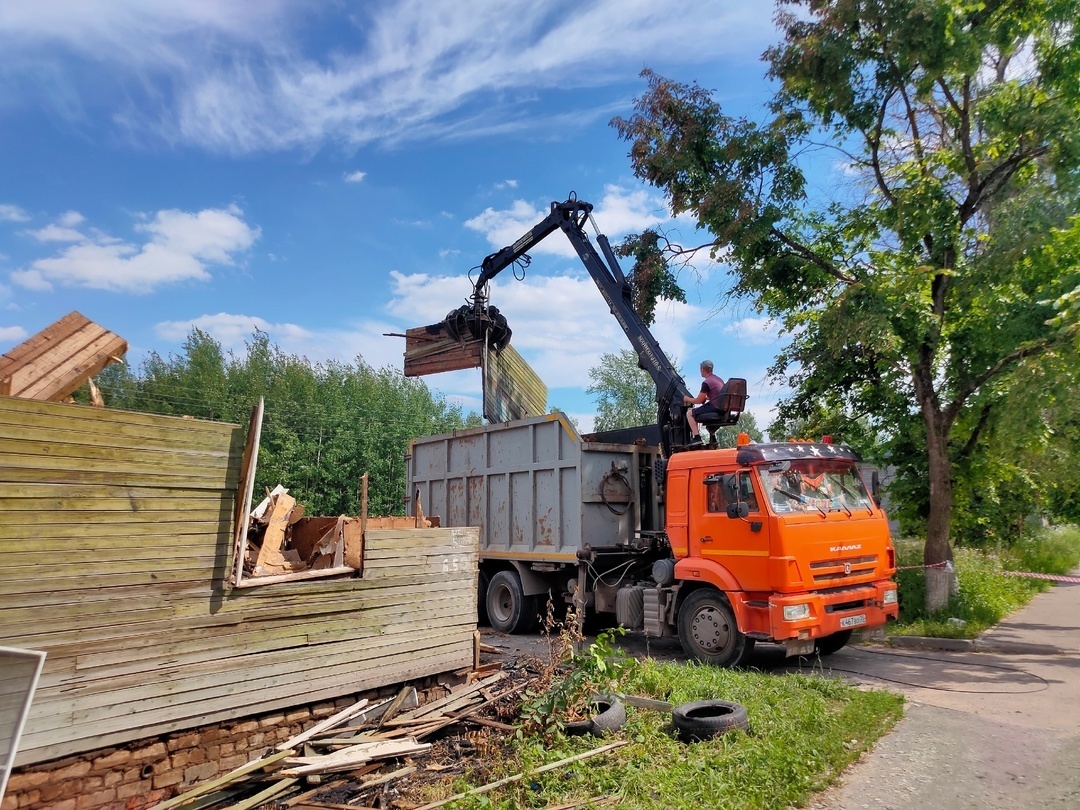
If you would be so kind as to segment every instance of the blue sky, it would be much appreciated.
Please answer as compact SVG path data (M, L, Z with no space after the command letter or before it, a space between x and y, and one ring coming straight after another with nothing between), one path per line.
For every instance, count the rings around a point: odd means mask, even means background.
M727 113L761 117L769 92L759 54L775 40L772 3L756 0L544 2L338 2L190 0L55 0L0 4L0 352L74 309L128 339L135 364L149 351L176 353L193 324L237 350L258 326L284 351L402 368L403 340L382 335L439 320L469 295L468 271L492 251L513 241L571 192L595 204L595 221L612 240L659 222L689 243L705 241L689 221L669 222L662 195L638 182L609 119L631 114L643 67L715 90ZM490 300L508 316L516 346L549 387L549 403L575 416L584 430L591 426L594 403L583 391L600 355L629 345L561 233L539 245L523 282L507 271L494 283ZM751 409L763 426L782 389L770 388L764 376L779 347L773 329L746 306L717 311L718 296L728 283L726 269L703 261L682 276L689 304L662 307L654 333L696 391L698 360L711 357L720 376L748 379ZM480 409L479 370L431 376L426 383L467 408Z

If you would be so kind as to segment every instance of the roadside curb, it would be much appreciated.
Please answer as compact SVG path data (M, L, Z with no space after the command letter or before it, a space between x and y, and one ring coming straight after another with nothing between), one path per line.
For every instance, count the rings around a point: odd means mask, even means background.
M885 640L889 646L906 649L990 653L1020 655L1075 655L1078 651L1063 648L1055 645L992 640L980 638L974 639L957 639L911 636L892 636Z

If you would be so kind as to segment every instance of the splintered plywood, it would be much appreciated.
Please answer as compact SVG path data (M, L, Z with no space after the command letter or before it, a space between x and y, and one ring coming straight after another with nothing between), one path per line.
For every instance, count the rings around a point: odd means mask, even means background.
M404 365L404 376L415 377L444 372L478 367L482 366L483 341L474 339L459 341L449 336L443 323L407 329L406 334L406 347Z
M72 312L9 351L0 356L0 393L22 398L61 402L112 362L127 352L128 344L124 339L96 324L78 312Z
M484 416L490 423L512 421L545 414L547 410L547 388L537 374L512 346L507 346L500 353L488 352L484 369Z

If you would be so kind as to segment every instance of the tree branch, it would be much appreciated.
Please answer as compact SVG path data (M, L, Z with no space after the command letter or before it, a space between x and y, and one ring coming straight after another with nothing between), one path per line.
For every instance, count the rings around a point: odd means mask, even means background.
M1001 358L981 373L969 380L960 387L955 397L946 410L946 415L950 422L956 418L967 399L972 395L984 384L1009 366L1029 357L1036 356L1043 353L1061 340L1060 335L1050 335L1040 340L1031 342L1020 347Z
M784 233L774 227L770 229L770 233L794 253L817 266L841 282L848 285L856 283L855 279L844 274L834 265L819 254L805 246L793 240Z
M988 424L990 415L993 408L992 403L985 403L981 411L979 419L976 425L964 446L954 458L954 462L963 460L967 458L975 451L981 434Z

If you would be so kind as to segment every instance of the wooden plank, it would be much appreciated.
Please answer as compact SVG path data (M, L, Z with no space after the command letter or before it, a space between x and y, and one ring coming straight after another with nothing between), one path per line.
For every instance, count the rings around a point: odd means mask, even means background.
M225 775L204 783L173 798L154 805L152 810L167 810L187 803L196 798L210 793L240 777L250 774L274 764L293 753L288 751L278 751L280 752L253 760L231 771Z
M95 727L82 726L53 730L24 736L15 764L20 766L151 736L169 733L199 724L223 722L259 712L273 711L297 704L297 696L293 694L266 699L259 707L227 707L191 717L154 718L145 722L133 720L120 730L103 731ZM346 681L337 676L327 682L307 685L304 702L316 702L377 687L386 683L398 682L453 670L461 658L461 653L441 651L433 655L417 655L407 659L395 658L376 662L374 672L363 666Z
M499 352L484 351L483 404L484 416L491 422L501 422L521 419L547 413L547 390L541 379L529 365L511 345Z
M8 465L15 465L20 457L40 459L31 466L45 469L66 468L76 461L81 467L86 461L108 465L119 470L133 469L139 471L157 469L169 472L195 473L202 469L215 473L226 470L230 466L233 456L228 452L202 452L179 455L166 448L160 449L110 447L101 445L93 446L58 442L51 443L13 438L0 437L0 456ZM105 465L87 469L109 469Z
M318 723L300 734L276 746L276 750L283 751L294 748L312 738L322 731L332 728L344 722L358 714L369 705L370 700L362 699L352 706L348 707Z
M79 523L65 525L51 524L37 526L32 534L35 543L39 540L53 540L66 542L70 548L95 548L100 541L119 538L126 539L134 545L153 545L159 536L187 535L202 536L204 542L220 542L215 533L225 530L230 540L233 535L231 524L223 527L219 520L198 522L194 521L167 521L155 524L131 523L125 526L122 533L118 533L114 526ZM7 549L9 540L13 544L29 537L25 527L0 521L0 540Z
M72 311L52 324L6 352L0 355L0 374L10 374L11 370L33 359L58 343L66 339L80 328L92 323L88 318L77 311Z
M34 356L16 364L9 373L12 378L12 388L16 396L25 396L29 389L61 367L72 358L80 357L85 349L96 341L109 340L117 336L92 321L88 320L61 340L51 342ZM42 399L48 401L48 397L38 397L28 396L27 398Z
M84 382L110 362L110 355L118 356L126 353L127 343L122 338L94 323L88 323L78 329L60 343L49 347L46 351L11 371L13 396L55 402L69 395ZM90 371L83 376L84 369Z
M259 553L255 565L256 571L272 563L279 562L291 511L296 505L295 499L286 493L280 493L274 499L271 505L271 512L268 519Z
M231 512L233 506L232 499L224 493L215 493L204 490L185 493L181 490L169 490L175 494L162 497L136 495L113 497L103 494L96 496L80 496L67 492L65 487L53 485L50 494L40 491L37 497L5 497L4 487L0 486L0 523L6 514L19 511L52 512L123 512L138 513L152 511L170 512L176 515L178 502L186 507L178 514L186 514L189 505L203 511L225 508Z
M80 352L78 356L69 358L48 377L39 382L32 390L36 398L46 398L56 402L62 401L100 372L116 359L127 353L128 342L118 336L106 334Z
M26 419L20 424L0 423L0 436L7 436L47 444L68 444L88 446L163 451L185 456L206 454L231 457L237 454L227 437L191 431L186 432L178 436L176 432L146 428L139 429L140 433L157 435L148 436L126 435L135 431L96 433L90 430L59 429L29 424Z
M173 430L180 434L202 434L208 436L230 437L240 429L239 425L202 419L110 409L100 409L87 406L61 404L8 397L0 400L0 423L9 424L16 419L21 420L15 424L23 423L63 430L87 431L100 430L106 435L116 432L126 434L131 430L144 429L152 431ZM185 439L178 437L178 443L182 443Z
M90 470L80 469L74 465L63 469L26 464L20 467L6 467L3 474L5 481L19 483L50 482L62 483L66 481L78 484L144 485L155 482L163 487L222 490L235 490L238 474L235 468L228 470L218 477L177 473L156 474L134 471L119 472L114 469ZM7 464L10 459L0 459L0 465Z
M258 455L264 411L264 398L260 397L258 402L252 409L241 467L238 488L237 508L234 525L235 536L233 545L232 568L234 586L242 583L244 554L246 549L247 535L255 481L255 471Z
M404 360L404 376L412 377L448 371L479 367L481 363L483 341L473 339L460 342L454 340L447 335L441 324L434 324L429 326L412 328L406 331L406 348Z

